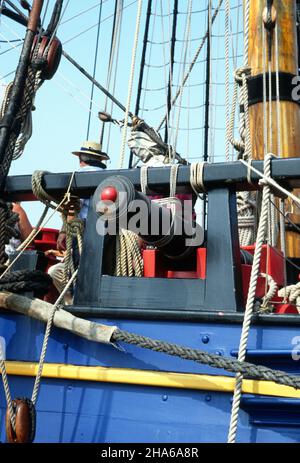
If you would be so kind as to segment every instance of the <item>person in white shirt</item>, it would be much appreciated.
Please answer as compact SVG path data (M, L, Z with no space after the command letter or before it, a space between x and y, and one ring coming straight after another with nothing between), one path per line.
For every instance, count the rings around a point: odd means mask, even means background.
M75 151L71 153L79 158L80 166L78 171L83 172L100 171L107 168L105 162L110 159L108 155L102 151L102 147L99 143L91 141L85 141L79 151ZM64 272L64 263L61 262L49 268L48 273L51 277L54 285L60 294L64 288L63 282ZM57 242L57 250L53 252L54 256L58 251L63 254L66 249L66 233L61 230ZM84 222L87 218L90 199L80 199L81 207L79 216ZM66 302L70 301L70 297L67 297ZM47 252L51 255L51 250Z

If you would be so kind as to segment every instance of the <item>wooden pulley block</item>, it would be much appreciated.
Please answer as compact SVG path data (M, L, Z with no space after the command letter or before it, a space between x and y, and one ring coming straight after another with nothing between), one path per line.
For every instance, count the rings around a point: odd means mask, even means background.
M264 8L262 18L263 16L263 21L265 25L268 29L272 29L275 27L277 19L277 11L274 5L272 5L270 11L267 6Z
M16 428L14 432L12 424L10 414L8 408L6 414L6 431L7 439L8 443L31 443L34 441L36 429L36 415L35 408L33 404L29 399L24 398L22 399L15 399L13 402L13 407L15 414Z
M56 37L52 39L47 36L42 36L40 40L39 49L36 59L39 62L45 60L45 63L43 63L41 78L44 80L51 80L55 74L59 66L61 60L62 54L62 45L59 39ZM37 37L36 37L33 44L33 51L36 46L37 42ZM49 44L50 42L50 46L46 58L45 54Z

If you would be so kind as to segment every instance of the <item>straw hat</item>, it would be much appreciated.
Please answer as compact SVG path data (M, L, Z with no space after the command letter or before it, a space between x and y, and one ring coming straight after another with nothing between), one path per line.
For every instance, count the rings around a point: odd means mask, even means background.
M101 160L108 160L110 159L108 155L106 153L102 152L102 145L99 143L91 141L85 141L79 151L75 151L71 153L78 156L83 155L89 155L89 157L93 157L94 159Z

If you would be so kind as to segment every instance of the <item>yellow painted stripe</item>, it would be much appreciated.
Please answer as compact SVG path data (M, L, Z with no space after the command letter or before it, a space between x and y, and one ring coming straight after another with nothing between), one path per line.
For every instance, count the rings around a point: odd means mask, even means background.
M126 384L141 386L164 387L219 392L225 392L232 393L234 390L235 382L234 378L219 376L188 374L128 369L70 365L58 364L44 364L43 377L61 379ZM300 391L290 387L278 385L272 382L248 380L243 380L243 393L259 395L273 396L287 398L300 398ZM9 375L22 376L36 376L38 369L38 364L23 362L6 362L7 371Z

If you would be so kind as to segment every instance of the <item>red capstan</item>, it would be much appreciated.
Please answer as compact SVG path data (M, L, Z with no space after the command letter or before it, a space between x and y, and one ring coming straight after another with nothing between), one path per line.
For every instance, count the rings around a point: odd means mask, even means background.
M112 188L111 186L104 189L101 194L101 200L104 201L116 202L118 195L118 194L117 190L113 187Z

